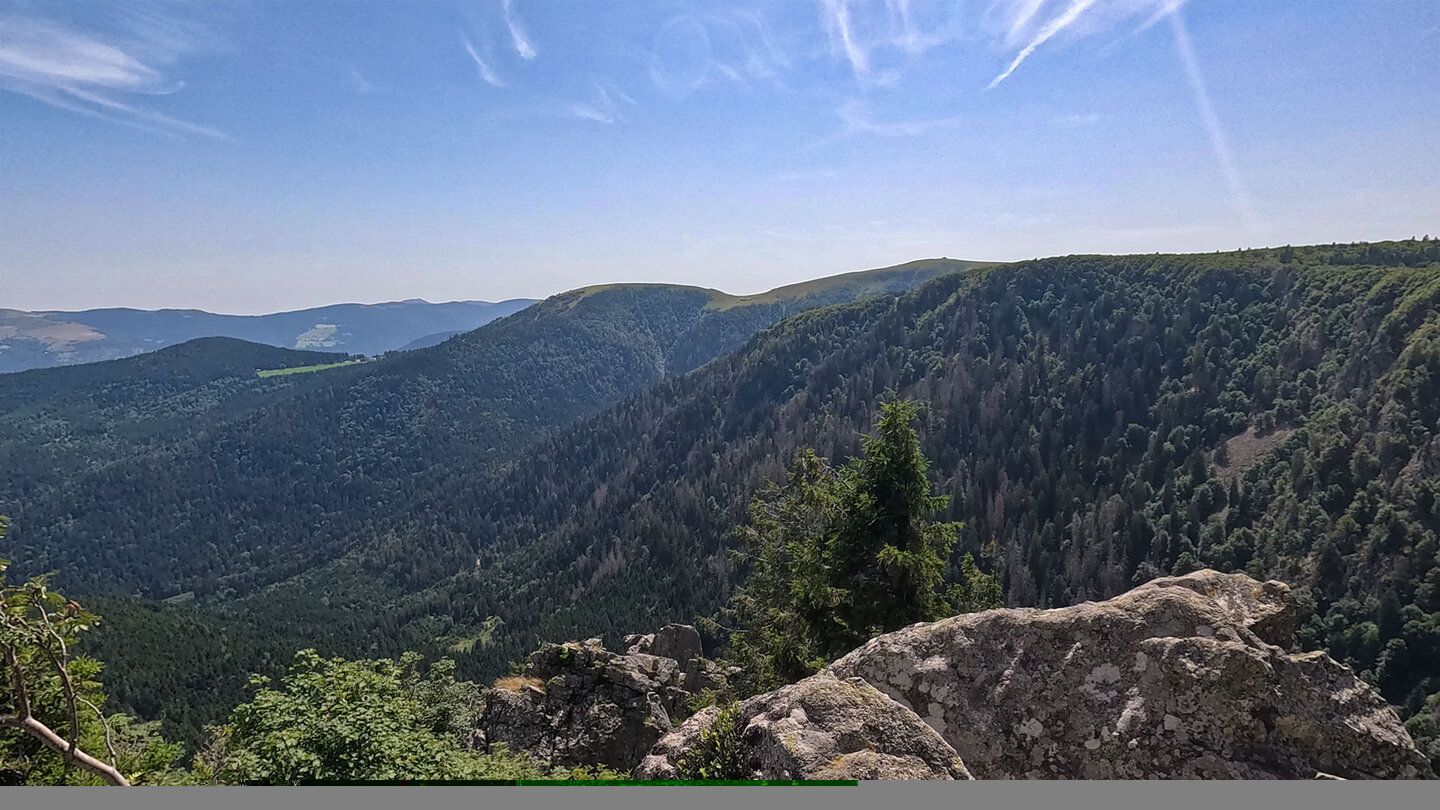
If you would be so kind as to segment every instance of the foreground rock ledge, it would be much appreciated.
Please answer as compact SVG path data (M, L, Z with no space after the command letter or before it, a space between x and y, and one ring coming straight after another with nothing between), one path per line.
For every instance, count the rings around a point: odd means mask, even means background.
M618 655L603 648L597 639L559 645L547 644L530 657L521 676L503 679L483 699L478 728L470 745L486 752L503 743L512 751L522 751L547 766L602 765L624 771L634 767L657 740L672 727L670 716L690 694L681 689L683 674L676 660L648 655Z
M521 674L501 679L484 695L477 724L469 740L470 747L491 752L502 744L511 751L523 752L546 766L577 766L602 765L628 773L663 735L672 729L672 718L684 712L689 701L704 689L724 689L727 671L701 656L700 636L693 626L669 624L656 633L626 639L631 648L624 655L606 650L599 639L544 645L529 657Z
M1001 609L915 625L877 638L835 662L828 671L838 679L861 678L912 711L937 731L978 778L1135 779L1139 778L1312 779L1319 773L1347 778L1426 779L1430 769L1390 706L1370 687L1324 653L1291 654L1275 644L1290 645L1299 612L1286 585L1206 570L1184 576L1156 580L1110 600L1051 610Z
M860 679L842 680L823 672L802 681L742 702L737 709L737 738L749 779L928 779L972 779L954 750L915 714ZM711 707L691 718L660 741L635 772L639 779L673 779L679 777L678 763L699 746L702 732L712 727L719 709Z

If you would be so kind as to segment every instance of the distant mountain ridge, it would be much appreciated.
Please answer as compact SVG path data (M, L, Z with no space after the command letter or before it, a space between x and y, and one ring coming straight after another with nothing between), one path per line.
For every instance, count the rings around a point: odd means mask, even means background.
M622 284L573 290L429 347L389 352L373 362L326 368L345 356L284 349L219 338L202 339L129 358L0 375L0 512L14 519L0 554L26 570L55 570L83 596L134 594L186 603L199 625L176 629L145 600L107 599L100 604L117 637L131 640L109 674L116 699L149 717L160 717L195 743L217 707L231 707L244 695L243 673L273 670L264 661L284 662L299 643L242 622L225 624L231 652L189 658L196 646L171 644L176 636L214 638L209 621L237 599L328 565L358 546L389 546L390 529L432 497L446 498L448 482L507 466L542 437L670 378L677 379L756 339L758 334L794 313L870 298L880 308L931 279L975 268L975 263L940 259L827 278L749 296L668 284ZM183 672L187 683L212 682L219 698L175 701L170 672ZM128 655L144 647L150 655L173 649L188 658L172 668L131 664ZM400 575L422 588L451 573L444 566ZM257 371L316 366L315 372L259 377ZM166 682L142 688L154 674Z
M463 333L461 330L446 330L418 338L396 349L396 351L409 351L419 349L432 347Z
M747 297L673 285L607 285L573 290L438 345L330 370L257 378L247 347L179 347L222 360L234 373L212 382L108 365L13 374L49 394L0 397L0 511L14 519L1 552L21 573L54 570L62 586L100 606L106 622L87 648L107 663L107 689L143 717L162 717L192 740L245 693L244 672L280 673L294 648L346 655L446 654L465 677L492 678L548 638L607 638L709 614L742 576L729 553L749 499L803 446L838 464L853 456L887 390L928 403L919 427L937 493L951 497L947 519L964 521L956 551L990 559L1012 606L1052 607L1108 597L1156 576L1208 567L1292 583L1315 607L1296 637L1303 649L1322 649L1380 688L1423 745L1440 746L1439 593L1440 471L1440 243L1413 241L1184 255L1074 256L964 269L940 260L904 295L880 295L886 286L914 284L899 268ZM153 360L190 369L197 359L177 352ZM844 306L829 296L848 287L869 293Z
M427 348L388 353L377 361L309 374L256 379L255 370L336 362L344 357L291 350L282 358L259 357L262 348L210 340L122 360L0 376L0 452L14 474L0 477L0 512L16 520L3 552L28 566L82 576L85 590L118 589L160 599L193 590L202 600L223 592L241 595L325 563L348 550L366 527L453 478L456 471L503 465L549 432L613 405L667 378L684 375L746 344L760 332L796 312L907 292L934 278L981 266L973 262L935 259L815 280L744 298L698 287L661 284L604 285L571 290ZM214 355L216 370L208 375L149 373L179 363L204 365L200 355ZM112 503L169 527L132 535L130 517L118 520ZM100 566L79 562L93 554L115 559ZM148 562L131 565L138 551ZM81 549L93 539L105 547ZM53 517L67 508L72 518Z
M467 331L536 303L531 299L512 299L500 302L462 301L435 303L414 299L403 301L372 304L341 304L263 315L223 315L200 310L108 308L79 311L24 311L0 308L0 373L123 358L204 337L226 337L285 348L373 355L401 348L415 340L439 333Z

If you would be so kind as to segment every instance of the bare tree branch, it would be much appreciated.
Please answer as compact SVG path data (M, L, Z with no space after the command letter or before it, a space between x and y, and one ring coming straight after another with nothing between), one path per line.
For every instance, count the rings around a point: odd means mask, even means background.
M94 711L99 719L105 734L105 741L110 763L112 767L117 765L117 756L114 748L111 728L107 719L99 708L94 703L83 697L77 698Z
M6 646L5 651L7 664L11 671L13 684L15 709L18 715L27 717L31 715L31 709L28 697L28 693L25 682L24 671L13 648Z
M66 740L32 716L0 715L0 725L22 729L52 750L63 755L70 752L71 748ZM111 785L128 786L129 782L115 767L96 759L78 748L73 750L74 763L83 769L101 778Z
M64 636L51 621L42 584L35 582L23 588L0 590L0 605L12 595L18 596L15 611L8 604L0 615L5 633L0 649L11 677L10 694L14 714L0 715L0 726L20 729L63 757L66 763L75 765L113 785L129 785L129 781L119 772L109 723L96 705L79 694L69 672L68 648ZM68 741L34 716L25 669L17 643L36 647L55 670L69 707L71 734ZM80 729L78 702L83 702L97 713L104 729L110 763L102 762L79 748ZM25 616L27 601L23 596L29 596L28 607L38 614L39 623ZM0 574L4 569L4 563L0 561Z
M67 700L71 722L71 735L69 749L66 754L67 760L72 760L77 749L80 732L76 691L68 673L68 650L63 637L55 629L49 618L44 601L44 595L36 589L33 592L38 613L43 622L48 633L58 645L60 652L58 658L48 646L42 648L61 679L63 691Z

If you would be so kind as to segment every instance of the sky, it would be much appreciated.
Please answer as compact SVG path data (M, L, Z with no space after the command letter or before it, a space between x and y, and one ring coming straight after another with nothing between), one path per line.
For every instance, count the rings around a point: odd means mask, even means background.
M1079 253L1189 252L1440 235L1440 3L1435 0L909 0L785 0L765 3L476 0L469 2L0 2L0 307L37 310L120 306L258 313L344 302L535 298L590 284L630 281L693 284L745 295L800 280L930 257L1007 260Z

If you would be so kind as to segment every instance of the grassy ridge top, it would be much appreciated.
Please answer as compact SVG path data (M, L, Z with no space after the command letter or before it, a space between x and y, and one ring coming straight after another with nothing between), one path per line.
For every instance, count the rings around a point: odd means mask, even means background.
M857 288L873 287L877 295L889 292L888 283L900 277L915 276L927 278L981 267L992 266L996 263L941 258L917 260L893 266L826 277L778 287L766 292L745 296L720 293L713 297L708 309L727 309L739 306L772 304L789 300L796 300L843 290L851 291Z
M668 290L678 292L686 291L703 293L708 300L705 309L721 310L750 305L766 305L808 298L816 295L843 291L857 298L862 288L873 287L877 295L892 292L891 286L897 279L916 276L926 278L992 265L997 263L938 258L917 260L892 266L828 276L778 287L765 292L748 295L735 295L716 289L690 285L636 282L622 282L591 285L556 294L551 300L560 300L572 306L582 300L604 292L625 291Z

